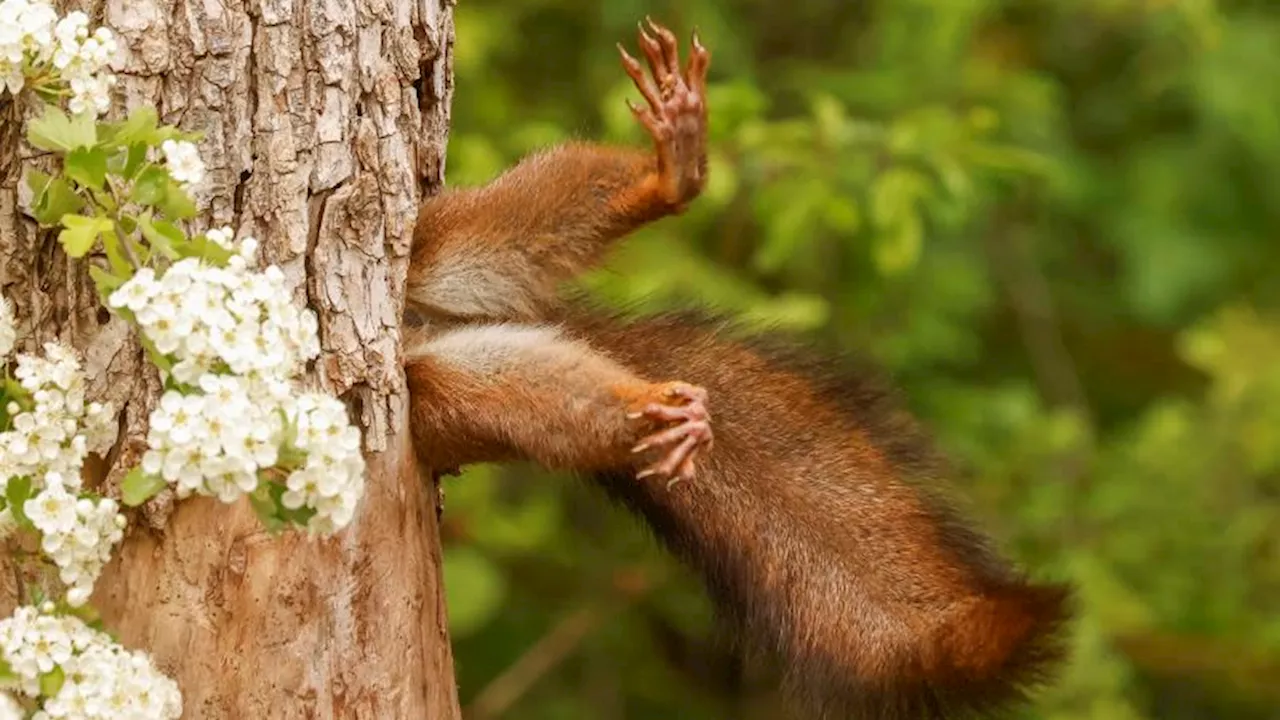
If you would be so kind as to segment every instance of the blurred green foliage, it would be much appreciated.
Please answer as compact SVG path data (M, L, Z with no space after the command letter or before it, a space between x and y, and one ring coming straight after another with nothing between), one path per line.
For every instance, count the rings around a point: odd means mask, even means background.
M687 214L639 232L585 285L604 299L661 307L693 298L762 322L813 332L815 346L852 347L885 365L953 460L973 512L1010 552L1041 574L1071 578L1081 589L1074 662L1024 717L1051 720L1280 718L1280 292L1280 244L1280 48L1280 5L1271 0L607 0L468 0L457 7L456 94L448 173L451 184L483 183L528 151L572 137L642 143L622 99L637 96L616 63L615 41L634 47L634 22L649 13L682 32L696 25L713 53L711 101L713 148L710 187ZM538 720L779 717L767 689L717 654L707 604L690 576L661 554L637 522L582 485L534 470L480 467L446 483L446 569L459 681L472 716Z

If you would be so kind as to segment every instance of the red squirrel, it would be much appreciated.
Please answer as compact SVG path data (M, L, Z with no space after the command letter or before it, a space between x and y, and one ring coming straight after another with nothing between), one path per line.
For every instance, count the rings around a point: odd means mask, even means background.
M1066 585L1033 584L990 549L986 540L951 510L931 484L942 472L921 435L874 382L836 370L836 361L794 350L783 342L736 333L731 324L686 313L628 320L577 305L557 293L560 283L600 262L611 243L648 222L684 211L706 182L706 80L710 56L694 32L690 60L682 70L674 33L651 22L638 36L649 73L619 45L623 67L646 102L630 109L653 141L652 152L576 142L532 155L485 187L449 190L425 201L416 224L408 279L405 351L415 449L423 465L437 470L478 462L522 460L589 475L613 497L645 519L663 545L700 574L742 652L781 660L786 688L805 718L951 718L998 711L1017 701L1062 660L1070 594Z

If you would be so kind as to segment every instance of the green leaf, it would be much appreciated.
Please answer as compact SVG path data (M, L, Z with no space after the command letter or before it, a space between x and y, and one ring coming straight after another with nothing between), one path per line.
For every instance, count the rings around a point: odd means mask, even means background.
M81 185L94 189L101 189L104 183L107 171L107 152L101 148L77 148L68 153L64 165L66 174Z
M32 146L42 150L54 152L65 152L81 147L92 147L97 143L95 119L88 113L70 117L52 105L46 105L43 114L28 124L27 140Z
M4 390L7 398L7 402L16 402L23 411L29 411L34 408L34 400L29 392L16 380L10 377L3 379Z
M40 676L39 681L40 692L45 697L51 698L59 693L65 681L65 676L64 672L60 666L55 666L51 671Z
M32 214L39 223L44 226L57 226L65 215L78 212L83 208L84 202L67 180L62 177L50 178L42 193L32 205Z
M194 202L180 184L170 178L163 199L157 205L164 215L173 220L180 220L192 218L198 213Z
M196 215L197 209L190 197L180 184L173 180L164 168L152 165L141 172L134 184L131 197L136 203L154 207L171 220L179 220L188 219Z
M901 216L896 224L882 232L876 239L873 249L873 256L877 267L885 276L893 276L914 268L918 262L922 252L924 237L923 219L916 213L908 213Z
M278 533L286 529L287 523L279 517L278 511L279 507L276 501L269 492L269 486L273 484L260 473L260 485L249 497L251 505L257 514L265 529L272 533Z
M36 205L39 199L47 189L52 177L48 174L36 169L29 169L27 173L26 181L29 188L34 195L32 205Z
M124 284L126 279L94 265L90 265L89 269L90 275L94 281L99 294L105 302L106 297Z
M134 269L132 262L127 258L121 247L122 243L128 242L128 238L113 232L103 236L103 246L113 273L126 277L131 275ZM127 233L128 229L124 227L124 219L121 218L121 229Z
M189 244L183 231L171 223L161 220L153 220L147 215L138 217L138 226L153 250L172 260L182 256L179 250Z
M0 657L0 683L5 683L17 679L17 675L13 670L11 665L7 661Z
M166 483L161 477L150 475L142 470L141 465L132 469L123 480L121 484L122 501L127 506L136 507L141 505L153 497L166 487Z
M145 164L147 151L149 146L144 143L136 143L129 146L128 150L124 157L121 168L118 172L124 178L128 180L132 180Z
M287 508L283 501L283 495L287 490L286 486L278 482L266 482L267 491L276 505L276 516L286 523L304 528L307 523L316 513L316 509L305 506L294 509Z
M201 234L186 244L181 253L184 257L197 257L203 259L216 266L224 266L234 253L209 239L205 234Z
M62 217L62 223L66 228L58 235L58 240L68 255L73 258L81 258L91 249L101 233L113 231L114 223L110 219L69 214Z
M444 550L443 565L450 629L452 637L464 637L480 630L491 621L502 606L507 593L506 580L490 559L471 547L452 547Z
M5 490L5 496L14 517L21 525L32 528L33 524L25 512L24 504L31 496L32 482L29 476L10 477Z
M158 144L153 138L157 129L158 117L155 109L149 106L139 106L131 112L125 121L108 126L103 135L103 144L109 143L118 146L131 146L135 143Z
M170 179L167 172L163 167L151 166L142 171L134 182L130 197L133 201L142 205L155 206L162 202L167 189L167 185Z

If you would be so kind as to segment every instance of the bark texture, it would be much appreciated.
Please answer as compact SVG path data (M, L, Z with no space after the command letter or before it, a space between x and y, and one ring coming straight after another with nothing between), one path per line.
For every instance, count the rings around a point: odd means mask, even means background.
M228 506L204 498L173 504L162 498L131 518L131 531L97 586L93 601L126 646L146 648L183 689L186 718L422 718L450 720L459 716L443 599L434 489L420 479L410 442L398 334L408 253L417 201L441 183L452 90L452 0L100 0L73 4L116 31L123 47L117 92L126 107L154 105L163 121L206 133L200 148L210 174L196 196L205 211L191 229L230 224L262 241L265 260L279 265L320 318L323 353L314 372L315 383L344 396L365 433L369 485L355 524L333 539L311 541L300 535L267 536L245 502ZM127 326L101 310L84 266L67 262L50 233L40 233L19 210L28 197L20 182L22 167L41 163L19 139L13 104L0 127L0 286L16 307L24 349L58 338L83 351L91 380L90 395L123 406L121 441L105 468L108 491L141 456L146 421L160 385Z

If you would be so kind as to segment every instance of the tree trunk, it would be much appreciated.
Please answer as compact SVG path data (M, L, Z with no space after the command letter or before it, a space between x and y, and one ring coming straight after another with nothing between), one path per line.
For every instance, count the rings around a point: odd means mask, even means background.
M442 590L435 489L420 478L410 442L398 337L408 250L419 196L441 183L452 86L452 0L221 0L217 2L102 0L79 5L121 37L123 67L117 92L128 107L153 104L163 121L206 133L200 148L210 174L195 196L205 210L194 230L229 224L262 240L264 256L296 283L296 296L319 312L323 353L313 372L316 383L343 396L363 429L369 466L365 499L353 525L332 539L266 535L246 501L227 506L208 499L153 503L132 518L127 538L97 584L93 602L125 646L146 649L183 690L186 718L422 718L448 720L459 717ZM160 385L127 326L100 308L83 263L69 263L49 232L39 233L22 213L21 165L32 162L11 121L0 127L0 285L16 307L23 350L59 338L83 351L92 396L123 406L121 442L108 460L107 488L141 458L146 420Z

